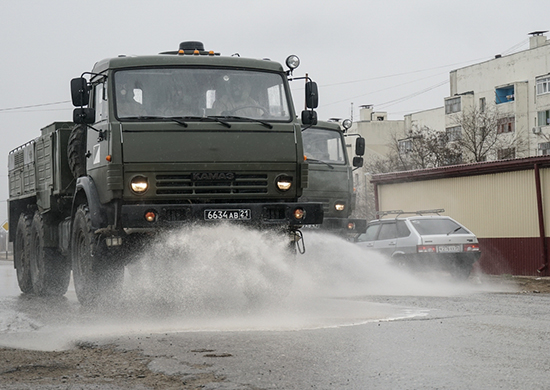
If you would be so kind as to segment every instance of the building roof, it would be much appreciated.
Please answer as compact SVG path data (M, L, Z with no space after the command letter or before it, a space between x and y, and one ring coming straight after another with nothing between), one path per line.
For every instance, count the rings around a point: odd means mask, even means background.
M378 184L385 184L426 180L432 180L446 178L471 176L532 169L537 165L540 167L550 167L550 156L546 156L526 157L526 158L503 160L475 163L455 165L434 168L377 174L372 175L370 182Z

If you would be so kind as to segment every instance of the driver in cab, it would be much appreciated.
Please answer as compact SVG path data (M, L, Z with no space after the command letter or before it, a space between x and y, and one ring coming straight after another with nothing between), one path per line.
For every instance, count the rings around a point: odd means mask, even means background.
M230 80L228 76L224 76L225 86L222 90L216 92L222 92L222 96L214 102L213 107L216 115L227 116L241 116L253 118L261 118L265 111L260 105L260 104L250 97L251 89L250 83L244 80Z

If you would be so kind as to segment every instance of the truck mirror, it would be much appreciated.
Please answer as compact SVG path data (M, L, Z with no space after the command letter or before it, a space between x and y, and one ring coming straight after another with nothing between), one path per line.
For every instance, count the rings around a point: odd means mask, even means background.
M362 137L356 138L355 153L358 156L363 156L365 152L365 139Z
M301 116L302 124L308 126L312 126L317 124L317 114L315 111L311 110L303 110Z
M72 102L74 106L80 107L88 105L89 101L89 91L90 89L87 83L86 79L81 77L82 78L75 78L71 80L71 90Z
M91 108L76 108L73 112L73 122L77 124L93 124L95 121L95 110Z
M316 83L312 81L308 81L305 86L306 100L306 106L307 108L311 108L313 109L318 107L318 88Z
M358 168L363 166L364 162L364 161L363 157L354 157L353 160L353 166Z

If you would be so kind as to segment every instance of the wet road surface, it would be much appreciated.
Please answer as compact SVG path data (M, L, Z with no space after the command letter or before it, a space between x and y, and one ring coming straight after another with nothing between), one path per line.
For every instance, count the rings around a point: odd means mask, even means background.
M121 300L95 309L82 308L78 303L72 285L65 297L53 299L20 295L11 261L0 261L0 346L48 351L57 350L70 355L76 346L85 344L100 348L114 348L118 351L136 351L146 359L149 371L177 377L185 387L198 378L207 378L200 388L213 389L341 389L546 389L550 371L550 294L519 294L512 286L492 284L480 277L474 277L465 283L452 282L444 275L418 277L404 274L374 259L366 269L363 262L347 261L345 268L335 254L323 248L316 252L314 247L301 263L308 265L296 270L297 276L293 289L286 299L252 308L238 296L214 288L218 293L193 290L201 304L182 301L183 292L171 291L171 296L161 296L139 285L130 287ZM114 389L125 388L124 381L107 382L100 377L94 384L74 388ZM67 389L67 385L52 379L51 389ZM342 244L351 259L355 256L353 247ZM155 388L154 384L144 382L143 389ZM220 279L211 285L223 286Z

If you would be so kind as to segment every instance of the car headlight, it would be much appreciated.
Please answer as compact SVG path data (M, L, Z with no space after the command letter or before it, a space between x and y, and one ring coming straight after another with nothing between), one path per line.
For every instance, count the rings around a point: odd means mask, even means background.
M146 177L144 176L136 176L131 179L130 183L130 187L133 192L137 194L142 194L146 192L148 188L148 181Z
M289 190L292 186L292 177L281 175L276 178L276 185L279 190L285 192Z

